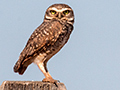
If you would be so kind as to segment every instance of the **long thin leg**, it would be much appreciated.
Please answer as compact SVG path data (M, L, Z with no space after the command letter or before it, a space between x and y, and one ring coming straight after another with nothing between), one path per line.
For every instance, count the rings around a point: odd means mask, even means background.
M46 66L47 65L42 62L41 62L37 64L40 70L41 70L45 77L42 81L45 82L49 82L54 83L58 81L56 79L55 81L49 73L46 67Z

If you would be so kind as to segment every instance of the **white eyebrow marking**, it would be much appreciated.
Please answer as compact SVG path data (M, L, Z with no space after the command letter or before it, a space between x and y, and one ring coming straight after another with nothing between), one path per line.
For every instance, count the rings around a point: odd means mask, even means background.
M60 9L60 10L54 7L52 7L51 10L56 10L54 11L62 12L66 10L70 10L72 9L64 8Z
M50 19L51 19L53 18L46 15L45 18Z
M70 17L72 18L68 18L68 20L72 20L70 21L74 20L74 17Z

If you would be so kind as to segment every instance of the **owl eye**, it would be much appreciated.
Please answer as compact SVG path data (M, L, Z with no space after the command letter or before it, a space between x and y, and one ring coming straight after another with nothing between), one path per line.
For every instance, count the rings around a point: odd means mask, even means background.
M52 10L49 12L53 15L56 14L56 11Z
M69 12L71 11L67 10L62 13L65 15L69 14Z

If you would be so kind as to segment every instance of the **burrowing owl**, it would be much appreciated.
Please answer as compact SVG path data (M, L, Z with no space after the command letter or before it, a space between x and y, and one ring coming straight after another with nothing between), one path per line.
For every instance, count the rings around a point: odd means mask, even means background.
M28 66L29 65L34 62L34 63L38 65L39 69L41 70L45 77L43 80L45 82L49 82L54 83L57 81L52 78L47 69L46 65L49 59L59 51L65 44L68 40L71 33L73 29L74 18L74 14L72 8L69 6L65 4L55 4L53 5L52 5L47 9L45 14L43 23L33 32L28 41L25 47L21 53L19 57L19 59L16 63L14 67L14 72L17 72L22 75Z

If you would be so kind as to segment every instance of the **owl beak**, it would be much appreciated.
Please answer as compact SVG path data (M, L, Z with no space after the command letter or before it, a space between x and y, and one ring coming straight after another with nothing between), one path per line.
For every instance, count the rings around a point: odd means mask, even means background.
M59 11L58 16L58 18L61 19L61 13Z

